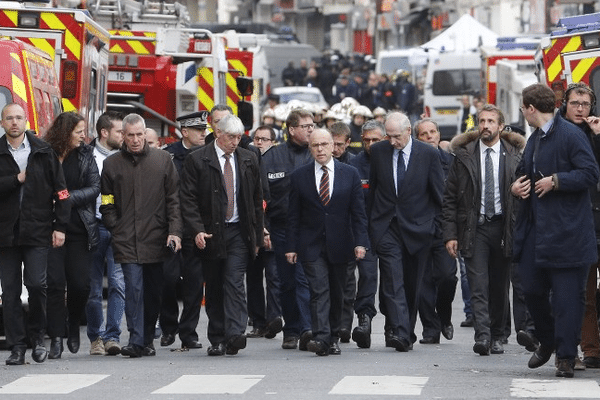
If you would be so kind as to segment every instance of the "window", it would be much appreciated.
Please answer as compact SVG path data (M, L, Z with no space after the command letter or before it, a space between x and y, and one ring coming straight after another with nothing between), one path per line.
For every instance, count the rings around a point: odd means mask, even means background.
M480 72L477 68L470 70L440 70L434 72L432 85L433 95L440 96L456 96L464 94L477 92L480 84Z

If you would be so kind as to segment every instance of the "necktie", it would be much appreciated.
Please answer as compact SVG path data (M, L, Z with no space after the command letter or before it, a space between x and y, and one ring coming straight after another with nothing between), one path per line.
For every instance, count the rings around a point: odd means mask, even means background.
M231 154L225 154L224 175L225 186L227 195L227 208L225 220L227 221L231 219L233 215L234 203L234 192L233 173L230 161Z
M319 188L319 193L322 204L325 206L329 203L330 199L329 190L329 178L328 169L324 166L322 166L323 173L321 177Z
M403 155L403 150L400 150L398 154L397 173L397 196L400 192L400 191L405 174L405 165Z
M484 205L484 209L486 217L490 218L495 215L494 185L493 165L491 157L492 148L486 149L485 166L485 182Z

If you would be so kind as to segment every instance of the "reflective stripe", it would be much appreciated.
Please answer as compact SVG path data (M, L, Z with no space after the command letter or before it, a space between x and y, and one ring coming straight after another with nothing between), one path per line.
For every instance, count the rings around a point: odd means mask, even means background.
M114 204L114 195L110 194L108 195L102 195L101 198L101 205L105 205Z

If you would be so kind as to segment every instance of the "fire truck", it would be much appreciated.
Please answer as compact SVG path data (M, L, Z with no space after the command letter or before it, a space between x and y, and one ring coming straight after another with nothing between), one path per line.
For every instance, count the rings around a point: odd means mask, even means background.
M253 79L254 65L260 58L247 48L260 45L259 35L228 33L214 34L207 30L186 28L189 21L185 7L178 4L153 3L146 1L140 3L127 0L115 2L99 0L88 5L95 18L111 30L108 93L108 108L128 112L137 112L144 116L148 127L155 129L161 137L173 138L180 135L174 122L176 116L200 110L209 110L216 104L227 104L244 122L247 129L257 124L261 98L266 95L264 79ZM268 68L256 68L258 72L263 71L268 77Z
M494 47L481 46L480 49L482 60L482 94L485 95L485 102L491 104L496 104L496 90L498 79L496 64L499 60L533 60L536 50L539 45L540 39L524 37L502 37L497 39L497 45Z
M547 84L555 91L557 106L561 104L564 92L568 84L582 81L588 84L596 93L600 93L600 13L570 17L561 19L548 37L543 38L535 57L536 63L536 73L539 81ZM600 105L596 102L593 111L598 115Z
M83 10L31 7L24 3L0 2L0 35L19 39L40 49L50 55L59 78L62 97L62 104L64 111L76 111L86 118L89 139L95 137L95 122L106 106L109 33L90 18L89 14Z

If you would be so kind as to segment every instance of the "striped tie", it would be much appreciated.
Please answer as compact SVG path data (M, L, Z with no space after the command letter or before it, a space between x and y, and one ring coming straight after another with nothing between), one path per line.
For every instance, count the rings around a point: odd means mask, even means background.
M321 201L324 206L325 206L329 203L330 199L329 190L329 176L327 167L323 166L322 167L323 173L320 181L319 192Z

